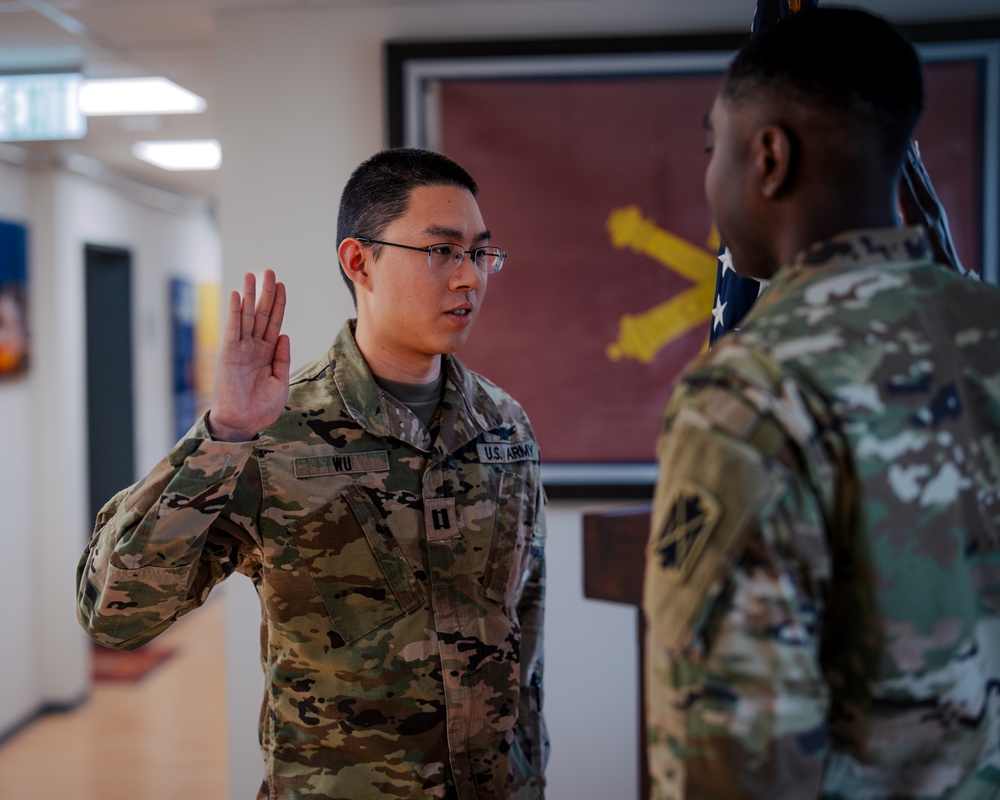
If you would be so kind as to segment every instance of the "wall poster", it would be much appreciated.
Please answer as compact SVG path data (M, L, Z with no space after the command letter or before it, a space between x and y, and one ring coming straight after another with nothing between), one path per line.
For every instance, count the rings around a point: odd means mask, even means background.
M28 277L27 228L20 224L0 221L0 379L14 378L25 374L28 368L29 358Z
M445 153L467 168L481 186L480 205L495 242L510 253L502 272L490 278L488 294L474 332L460 355L469 366L504 387L524 405L538 433L546 487L551 497L649 497L655 480L655 442L672 382L684 365L706 347L714 293L717 240L702 186L706 164L703 124L727 64L746 34L714 36L649 37L614 40L452 42L392 42L387 45L390 145L424 146ZM1000 85L1000 22L991 25L911 30L925 61L926 109L915 136L937 192L948 213L958 251L964 265L997 282L998 160Z

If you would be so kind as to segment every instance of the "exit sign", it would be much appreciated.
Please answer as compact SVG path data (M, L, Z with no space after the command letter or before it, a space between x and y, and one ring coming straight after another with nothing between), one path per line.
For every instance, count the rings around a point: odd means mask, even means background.
M79 108L79 94L83 81L81 73L54 73L29 75L0 75L0 141L35 141L84 138L87 131L86 117Z

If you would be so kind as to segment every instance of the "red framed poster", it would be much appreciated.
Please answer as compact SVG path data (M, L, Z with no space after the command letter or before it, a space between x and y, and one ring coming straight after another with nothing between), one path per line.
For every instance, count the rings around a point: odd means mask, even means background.
M467 365L504 387L525 406L538 435L547 490L551 496L646 497L655 481L655 443L672 383L685 364L706 347L715 285L717 241L703 189L705 165L703 124L726 66L745 34L639 38L616 40L388 43L387 48L391 145L421 146L441 151L465 167L480 184L479 203L495 241L510 253L502 272L492 278L472 337L459 355ZM914 138L947 213L962 264L997 282L998 105L1000 93L1000 21L971 27L911 31L925 61L926 109Z

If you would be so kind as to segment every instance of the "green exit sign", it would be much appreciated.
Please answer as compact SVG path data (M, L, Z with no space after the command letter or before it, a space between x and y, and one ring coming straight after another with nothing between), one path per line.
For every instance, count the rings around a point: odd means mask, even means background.
M28 75L0 75L0 141L36 141L83 138L87 131L86 117L81 111L79 105L79 94L83 81L81 73L55 73Z

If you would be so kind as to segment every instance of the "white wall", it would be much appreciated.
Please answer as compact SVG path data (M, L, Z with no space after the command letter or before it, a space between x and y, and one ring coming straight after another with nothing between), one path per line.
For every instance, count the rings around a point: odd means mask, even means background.
M33 372L24 379L0 381L0 551L5 555L0 571L0 608L11 610L25 608L24 586L20 577L34 560L32 505L30 496L23 491L23 476L33 470L34 456L32 425ZM33 666L31 659L8 655L5 660L0 688L0 733L9 724L24 717L33 710L33 696L25 689L33 684ZM28 182L23 170L0 162L0 220L25 224L28 214ZM23 653L32 647L33 621L28 615L8 612L0 618L0 636L5 643L5 653Z
M291 337L293 367L323 352L353 307L337 273L335 230L340 190L355 165L385 145L383 46L387 39L538 38L749 30L753 0L713 0L709 3L672 3L665 0L488 0L442 3L323 6L299 5L280 12L234 11L220 14L217 29L217 111L225 156L219 182L225 288L239 288L242 272L274 268L288 287L289 306L284 327ZM581 505L553 503L550 542L551 605L547 623L548 651L547 710L552 728L554 753L550 771L549 800L636 797L635 678L635 613L628 609L585 600L580 589ZM254 733L262 683L257 661L258 609L249 584L231 587L228 594L231 797L240 800L252 796L262 773ZM858 3L901 22L995 14L995 0L955 0L944 10L938 0L862 0Z
M172 445L168 279L173 275L218 280L220 269L219 237L212 218L204 211L170 213L127 199L103 184L77 174L51 169L31 169L0 164L0 215L29 225L31 368L27 378L0 387L3 446L0 450L0 484L3 494L0 540L5 565L0 583L0 639L8 649L0 689L0 735L46 704L65 705L81 699L88 690L90 662L86 638L75 619L75 569L91 526L88 504L86 419L84 245L95 244L126 248L132 253L136 478L145 473Z

